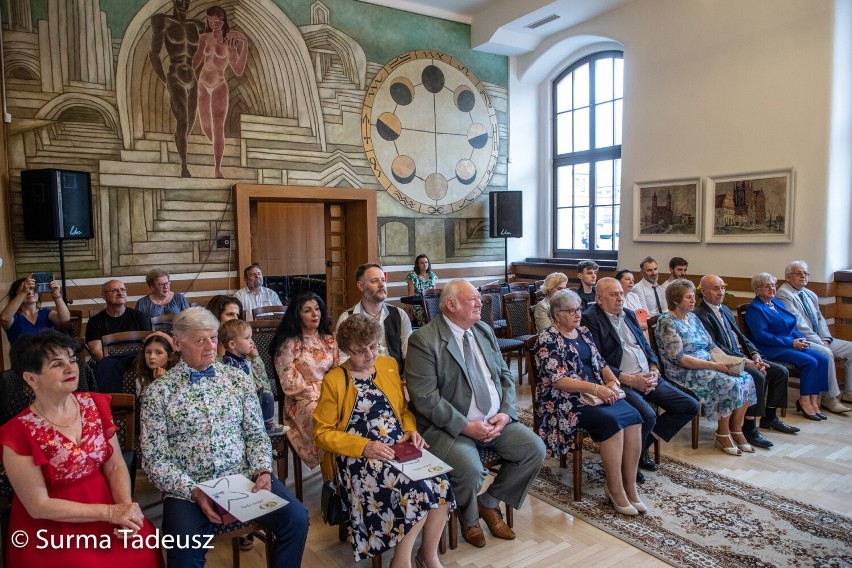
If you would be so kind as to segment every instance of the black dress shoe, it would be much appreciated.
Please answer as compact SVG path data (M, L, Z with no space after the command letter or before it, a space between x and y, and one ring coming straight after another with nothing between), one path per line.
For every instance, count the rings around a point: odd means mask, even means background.
M658 470L658 466L654 462L648 455L644 455L640 457L638 466L642 469L648 471L654 472Z
M799 428L787 424L777 417L771 419L762 418L760 421L760 428L775 430L782 433L789 434L793 434L799 432Z
M637 474L636 479L637 483L642 484L645 482L645 478L642 472L637 470Z
M751 446L768 449L775 445L761 434L758 428L755 428L751 430L743 430L743 435Z
M817 412L815 416L820 420L827 420L828 417L824 414L820 412Z

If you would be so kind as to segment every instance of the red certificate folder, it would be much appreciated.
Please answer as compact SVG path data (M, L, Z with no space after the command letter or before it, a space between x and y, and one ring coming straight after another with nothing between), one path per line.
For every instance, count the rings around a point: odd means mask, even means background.
M395 456L396 461L403 463L422 457L422 452L410 442L404 442L395 444L392 446Z

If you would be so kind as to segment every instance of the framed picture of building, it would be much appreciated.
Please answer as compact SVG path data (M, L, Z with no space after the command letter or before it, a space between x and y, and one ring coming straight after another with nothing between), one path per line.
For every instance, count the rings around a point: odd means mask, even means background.
M706 203L706 241L714 243L768 243L792 241L792 222L794 187L794 174L793 168L744 174L712 176L707 180Z
M701 200L699 195L701 186L699 177L661 181L639 182L634 184L634 241L701 242Z

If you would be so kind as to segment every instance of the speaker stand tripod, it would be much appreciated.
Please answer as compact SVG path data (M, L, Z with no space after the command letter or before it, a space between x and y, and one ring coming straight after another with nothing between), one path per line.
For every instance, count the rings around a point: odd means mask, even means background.
M71 300L67 297L66 278L66 272L64 254L64 239L58 239L59 253L60 270L61 284L62 296L64 301L67 306L73 303L73 300Z
M508 287L509 283L508 276L508 238L504 236L504 284Z

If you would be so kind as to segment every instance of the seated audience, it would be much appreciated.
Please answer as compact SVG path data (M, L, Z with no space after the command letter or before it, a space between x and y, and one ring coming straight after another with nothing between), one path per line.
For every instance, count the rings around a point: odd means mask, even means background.
M550 298L558 291L563 290L567 287L568 279L566 275L560 272L554 272L546 277L541 289L544 296L536 305L534 312L534 316L536 328L539 333L551 326L552 322L550 315Z
M582 306L583 310L595 302L595 284L597 280L597 274L599 269L599 265L593 261L581 261L578 265L578 277L580 280L580 284L576 291L582 302Z
M233 319L243 319L243 306L239 299L234 296L224 295L215 295L208 301L207 308L221 323Z
M8 540L4 544L7 565L16 567L41 566L146 567L163 565L159 549L133 546L137 539L153 535L153 528L132 498L129 473L116 437L116 427L112 420L109 395L77 391L80 370L75 360L76 340L52 329L21 337L11 352L11 366L34 392L35 401L0 428L2 462L14 492L8 530L10 535L22 530L30 539L22 545L10 546ZM36 534L52 539L71 539L72 543L87 537L110 542L110 546L42 547Z
M422 295L425 290L435 288L437 281L437 276L431 269L431 263L426 254L421 254L416 257L413 270L407 274L406 278L407 284L407 296ZM420 327L426 324L426 318L422 306L411 305L411 314L415 326Z
M183 294L170 291L170 275L167 271L160 269L152 269L146 276L146 284L150 287L151 293L139 299L136 304L136 309L151 318L169 314L176 314L189 307L189 303Z
M575 428L586 429L594 441L598 442L606 476L605 494L618 513L634 516L648 511L638 495L636 486L637 468L642 445L641 425L642 417L623 397L619 382L598 352L591 334L586 327L581 327L581 300L575 291L566 290L556 293L551 300L551 314L553 325L541 333L533 349L534 360L538 378L536 385L537 398L535 411L538 417L539 434L554 457L569 452L573 447ZM592 403L584 394L593 396L598 400Z
M134 372L137 378L136 391L136 396L141 397L149 385L155 380L160 378L177 363L178 356L175 351L171 336L158 330L150 334L145 340L134 364Z
M658 283L658 279L659 273L656 261L652 257L647 257L640 262L640 270L643 277L634 287L632 291L643 299L646 308L650 317L661 314L665 311L666 301Z
M118 280L111 280L102 285L102 296L106 302L106 308L89 319L86 328L86 342L89 351L95 361L100 361L104 356L101 338L106 335L122 332L135 331L151 331L150 317L134 309L126 306L127 296L127 290L124 284Z
M338 483L349 517L349 533L356 562L394 548L391 566L409 566L413 548L419 532L423 531L423 539L416 556L417 567L439 568L438 547L448 516L454 507L452 490L445 474L414 482L386 462L394 457L393 444L408 442L421 449L428 446L416 429L415 419L406 403L396 362L390 357L378 355L382 328L373 318L358 313L342 323L337 334L340 347L349 355L346 363L328 373L322 383L322 390L313 418L317 445L334 455Z
M40 306L39 296L35 291L36 284L32 276L16 280L11 284L9 292L9 301L0 314L0 324L6 332L7 338L10 344L14 343L21 335L32 334L44 329L51 329L57 323L70 321L71 315L62 297L59 285L54 279L49 284L55 305L54 309Z
M747 409L743 429L744 436L752 446L768 448L774 445L760 433L757 423L760 419L760 427L769 428L785 433L799 432L798 428L785 424L777 414L777 408L787 408L788 371L784 367L770 361L764 361L756 347L745 336L739 328L735 316L724 303L726 285L718 275L708 274L703 277L700 283L703 299L696 307L694 311L715 343L728 355L745 358L745 371L751 376L754 383L758 402Z
M462 535L467 542L481 549L487 543L479 522L481 516L495 537L511 540L516 536L503 520L499 507L500 500L516 509L520 508L542 465L545 452L543 443L529 428L518 422L515 406L515 381L502 356L491 327L480 320L482 302L478 291L467 281L456 278L443 287L440 302L441 315L412 335L408 353L406 379L419 430L430 447L431 452L454 468L448 475L461 512ZM485 492L478 495L486 474L479 457L478 448L487 448L500 456L502 463L494 481Z
M763 272L752 277L751 286L756 295L745 311L745 319L754 344L758 349L773 360L790 363L798 367L800 378L800 397L796 404L798 410L811 420L823 420L827 418L820 410L820 393L828 390L828 369L830 365L829 358L811 347L808 341L796 328L796 319L775 296L777 280L770 274Z
M330 329L325 303L316 293L308 292L299 295L292 299L272 342L271 351L284 398L282 421L289 427L288 440L304 464L311 469L320 464L323 452L315 443L312 425L312 416L320 395L323 378L330 369L337 366L339 359L338 345Z
M824 316L820 310L818 296L806 287L809 280L808 265L803 261L794 261L785 268L785 282L777 290L777 298L794 317L796 321L796 328L803 337L808 340L810 348L820 352L828 358L830 362L828 369L828 391L821 394L821 407L835 413L849 412L852 408L843 405L837 399L838 394L842 401L852 403L852 342L832 336ZM845 360L845 377L844 390L841 396L835 369L834 358Z
M695 400L672 385L660 375L658 359L644 335L634 314L624 307L624 294L618 281L613 278L603 278L597 282L597 302L582 313L582 323L592 335L596 346L625 393L627 402L639 412L643 420L642 431L642 451L638 467L650 471L656 471L657 467L647 453L656 438L667 442L698 414L699 408ZM658 407L662 412L659 416L649 403Z
M274 422L275 406L274 394L276 390L273 384L269 382L264 365L256 366L252 365L252 361L259 358L255 344L252 338L252 327L246 322L238 319L234 319L222 323L218 333L219 345L224 347L224 354L221 360L224 364L241 370L251 378L256 390L261 407L262 416L267 434L273 436L283 433L283 428Z
M621 284L624 295L624 308L631 310L637 318L643 331L647 329L647 324L648 312L644 297L633 291L635 285L634 274L628 269L623 269L616 272L615 279Z
M259 403L251 380L244 373L216 361L219 322L208 310L199 307L183 310L173 321L174 344L182 359L166 375L149 385L142 406L142 427L141 446L144 470L155 487L166 494L163 506L163 532L184 542L196 535L212 534L213 526L233 522L233 517L221 514L211 499L197 486L199 482L234 474L241 474L255 481L254 488L269 490L288 501L286 506L255 519L274 535L271 565L279 568L301 565L308 529L308 513L302 505L271 472L271 443L264 430ZM173 547L166 551L168 566L203 566L207 549Z
M660 291L664 294L667 287L674 281L681 278L686 278L688 267L688 263L683 257L672 257L669 262L670 276L660 287Z
M251 322L253 318L252 310L259 307L272 306L283 306L279 296L274 290L263 286L263 274L259 264L252 264L244 269L244 279L246 283L246 287L237 291L235 295L240 302L244 311L244 319Z
M380 343L382 350L380 354L389 355L396 360L402 374L404 374L405 362L409 337L412 332L412 323L402 308L386 303L387 293L385 270L380 265L373 263L367 263L358 267L355 274L356 285L361 293L361 301L348 310L340 314L336 325L337 329L352 314L363 313L376 319L382 326L384 333Z
M695 288L691 281L684 279L676 279L666 288L666 299L669 311L661 315L656 325L655 334L666 376L690 389L701 401L708 419L717 421L715 444L725 453L738 456L754 450L742 433L742 426L747 408L757 402L754 383L748 373L735 374L729 365L714 361L713 353L724 354L715 344L693 311L695 304Z

